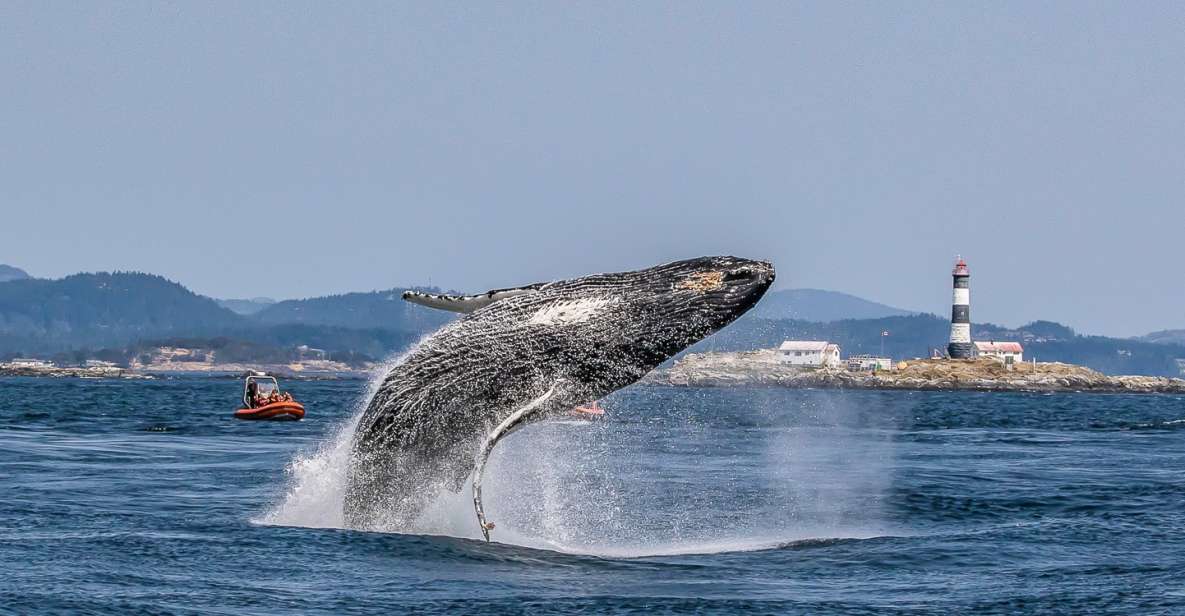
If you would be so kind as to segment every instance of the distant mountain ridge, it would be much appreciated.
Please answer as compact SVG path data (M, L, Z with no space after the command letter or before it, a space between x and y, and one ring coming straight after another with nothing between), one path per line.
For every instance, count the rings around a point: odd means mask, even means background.
M760 302L750 313L754 317L770 319L788 319L817 322L827 322L846 319L866 319L899 316L907 316L917 313L879 303L841 292L806 288L808 289L793 289L768 292Z
M1161 344L1176 344L1185 345L1185 329L1170 329L1153 332L1137 338L1137 340Z
M150 340L231 338L279 347L305 345L331 351L361 353L376 359L402 348L456 316L401 301L402 289L270 303L250 299L252 314L230 310L224 303L192 292L180 284L156 275L134 272L76 274L58 280L24 279L0 283L0 358L20 354L44 355L80 349L120 348Z
M258 322L265 324L302 324L357 328L401 329L406 331L425 332L432 331L454 318L456 314L427 308L401 300L404 289L389 289L384 291L359 292L295 300L285 300L266 307L252 317ZM429 291L440 292L438 288Z
M22 280L31 278L30 274L19 268L4 264L0 264L0 282L5 282L17 280Z
M0 283L0 359L26 354L80 361L90 356L125 360L148 347L174 344L216 349L220 357L281 359L301 356L302 348L355 363L376 360L404 348L457 316L401 301L402 288L269 303L266 299L220 301L193 293L182 285L159 276L132 272L78 274L57 280L26 278ZM950 321L937 315L913 313L846 294L812 289L771 292L755 309L724 330L694 346L693 350L740 350L775 347L784 339L825 339L841 344L845 355L882 352L897 359L926 356L934 349L945 349ZM985 323L973 323L972 334L976 340L1014 340L1024 343L1027 358L1082 364L1109 374L1177 375L1179 359L1185 360L1185 345L1178 344L1177 329L1154 333L1139 340L1080 335L1062 324L1037 320L1016 329ZM228 308L228 301L253 304L237 312Z

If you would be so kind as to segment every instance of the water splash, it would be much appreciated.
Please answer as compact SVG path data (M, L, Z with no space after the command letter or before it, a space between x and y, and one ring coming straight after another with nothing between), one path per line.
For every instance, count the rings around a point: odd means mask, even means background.
M288 490L283 500L270 511L253 521L258 524L318 528L345 528L343 507L354 434L369 401L374 397L388 372L405 361L423 343L422 339L404 352L391 357L373 372L366 391L355 403L356 410L316 451L299 453L286 469L289 480Z
M485 475L487 514L498 525L492 534L494 541L537 549L612 557L634 557L761 550L817 539L865 538L903 533L884 527L880 505L890 483L894 449L887 431L868 427L863 409L853 409L839 398L824 395L809 397L801 409L766 408L760 392L729 402L735 422L707 412L719 398L668 400L677 390L664 390L646 400L634 396L602 423L564 421L533 425L506 438L492 454ZM343 503L353 435L363 410L386 372L404 360L406 353L383 366L358 404L358 410L319 449L297 456L289 466L289 489L280 503L256 521L261 524L324 528L344 528ZM457 494L444 489L411 525L385 527L386 532L481 539L468 488ZM753 424L751 417L766 418Z

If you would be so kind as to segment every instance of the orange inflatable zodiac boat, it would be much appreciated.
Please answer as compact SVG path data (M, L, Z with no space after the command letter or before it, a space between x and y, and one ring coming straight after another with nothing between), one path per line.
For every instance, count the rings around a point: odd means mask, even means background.
M305 410L302 404L294 400L290 394L281 391L275 378L261 374L246 376L244 387L243 401L244 407L236 411L234 415L237 419L252 420L301 420L305 414Z

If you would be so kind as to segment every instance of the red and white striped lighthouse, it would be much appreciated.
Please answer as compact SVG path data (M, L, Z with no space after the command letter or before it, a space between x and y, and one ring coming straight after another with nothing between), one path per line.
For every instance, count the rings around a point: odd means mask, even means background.
M955 359L968 359L974 357L975 349L971 339L970 328L969 303L969 271L965 261L959 256L953 270L953 295L950 339L948 346L948 356Z

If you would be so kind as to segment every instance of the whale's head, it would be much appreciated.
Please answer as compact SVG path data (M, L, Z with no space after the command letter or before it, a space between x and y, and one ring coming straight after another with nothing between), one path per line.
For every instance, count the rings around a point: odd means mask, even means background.
M749 310L758 302L774 281L775 269L768 262L729 256L711 256L679 261L636 272L628 277L623 295L631 305L632 322L638 325L633 331L641 344L662 355L664 360L728 325Z
M771 263L728 256L713 256L679 261L637 271L595 275L552 283L543 288L542 297L557 298L553 303L541 303L527 323L563 326L570 323L574 335L565 346L573 351L569 356L592 374L612 363L619 367L616 377L631 382L676 354L731 323L755 305L774 281L775 273Z
M609 392L633 382L664 361L736 320L758 302L776 278L773 266L768 262L729 256L711 256L678 261L636 271L598 274L466 296L444 296L407 292L404 299L430 307L469 313L424 343L425 349L466 346L471 354L490 356L499 368L540 375L530 390L535 391L558 377L570 382L598 383L593 393Z
M655 273L661 278L660 287L670 286L665 303L671 304L675 312L684 314L689 322L700 325L714 331L730 323L755 305L775 280L775 272L772 263L729 256L705 257L677 262L655 268Z

